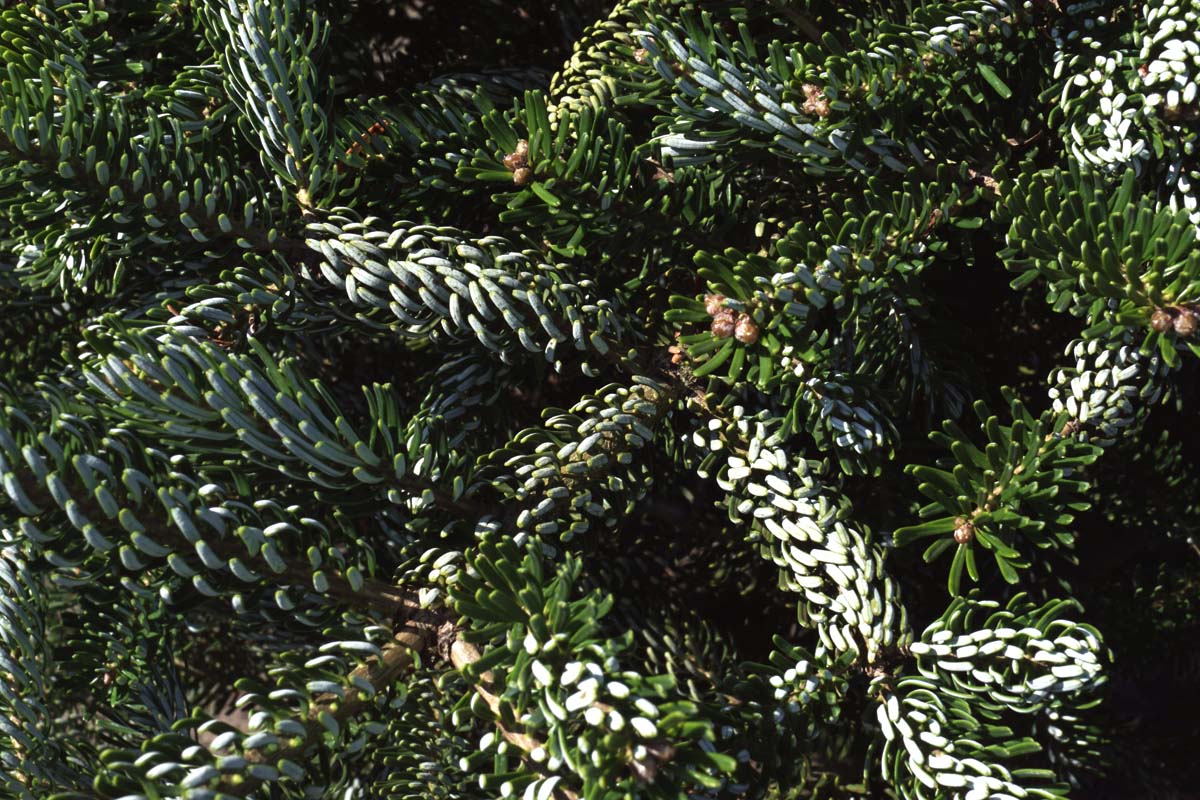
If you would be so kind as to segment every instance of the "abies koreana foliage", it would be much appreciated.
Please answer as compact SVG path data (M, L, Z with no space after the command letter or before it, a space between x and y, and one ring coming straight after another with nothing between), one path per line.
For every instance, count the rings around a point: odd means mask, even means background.
M0 23L0 797L76 800L283 798L897 798L1194 797L1200 581L1196 358L1200 353L1200 2L747 0L411 0L4 0Z

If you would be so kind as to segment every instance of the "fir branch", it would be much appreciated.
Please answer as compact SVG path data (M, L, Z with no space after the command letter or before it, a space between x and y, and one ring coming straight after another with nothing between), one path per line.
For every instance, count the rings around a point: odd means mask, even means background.
M347 676L347 684L356 688L366 684L374 689L371 695L391 687L401 675L411 668L436 634L430 628L430 622L394 633L393 639L383 646L381 656L360 666ZM312 756L308 752L315 742L320 742L327 725L317 718L329 714L340 724L359 716L372 707L361 690L344 697L330 695L318 696L310 706L302 745L281 748L273 747L269 751L251 748L243 751L249 763L269 763L284 759L303 761ZM264 786L264 780L240 779L221 786L220 791L230 796L247 797Z

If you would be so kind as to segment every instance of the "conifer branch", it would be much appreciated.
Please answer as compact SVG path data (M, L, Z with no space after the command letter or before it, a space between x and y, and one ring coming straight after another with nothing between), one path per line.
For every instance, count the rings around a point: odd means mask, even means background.
M1096 794L1169 796L1187 766L1164 743L1191 721L1171 714L1129 736L1124 695L1105 691L1111 673L1169 706L1192 687L1134 673L1142 653L1173 653L1200 596L1195 547L1191 372L1178 369L1200 353L1200 41L1194 3L947 1L912 4L615 0L593 21L594 3L525 4L478 20L432 2L393 18L371 3L211 0L157 14L153 4L31 2L0 10L0 796L127 800L363 796L423 800L733 797L1055 798ZM554 74L521 65L528 53L565 62Z

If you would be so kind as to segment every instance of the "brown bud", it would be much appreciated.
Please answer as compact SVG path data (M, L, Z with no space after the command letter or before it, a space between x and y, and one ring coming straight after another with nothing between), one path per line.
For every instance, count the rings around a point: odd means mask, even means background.
M514 170L513 175L513 182L518 186L523 186L529 183L533 174L530 168L523 166Z
M976 170L972 168L968 168L968 175L974 183L981 185L994 193L1000 194L998 181L990 175ZM1013 146L1017 146L1022 143L1012 138L1008 138L1008 143Z
M735 329L735 336L737 340L743 344L750 345L755 343L759 337L759 329L750 316L742 313L737 319Z
M1174 330L1181 337L1189 338L1195 334L1200 324L1192 310L1187 308L1180 308L1178 314L1173 321Z
M802 105L802 112L820 117L827 117L830 112L830 104L827 98L823 96L821 88L813 84L804 84L802 87L806 99Z
M706 294L704 299L705 301L705 309L709 316L715 316L720 312L723 307L724 300L726 299L723 295L717 294Z
M922 239L927 236L942 222L945 215L943 211L939 208L935 208L931 210L929 219L925 226L924 230L921 234Z
M710 329L713 334L719 338L727 338L733 335L735 331L735 319L732 310L728 309L721 309L713 318Z
M522 181L516 181L515 174L520 170L524 168L528 168L528 142L525 140L519 140L516 145L514 152L505 155L502 160L503 165L509 170L514 172L514 180L520 185L527 182L528 178Z
M1153 312L1150 318L1151 327L1156 331L1160 333L1168 332L1172 327L1173 323L1171 314L1168 310L1161 308L1156 308Z
M975 536L975 529L972 523L964 518L961 517L956 520L956 526L953 535L954 541L959 544L966 544L972 541Z
M645 48L637 48L633 54L634 60L639 64L645 64L649 56L649 51Z

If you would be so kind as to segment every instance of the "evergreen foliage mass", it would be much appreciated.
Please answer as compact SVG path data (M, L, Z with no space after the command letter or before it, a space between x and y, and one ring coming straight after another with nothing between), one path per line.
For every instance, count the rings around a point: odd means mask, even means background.
M1200 4L1195 0L404 0L3 0L0 20L0 797L69 800L267 798L796 798L1195 798L1200 571L1196 356L1200 356Z

